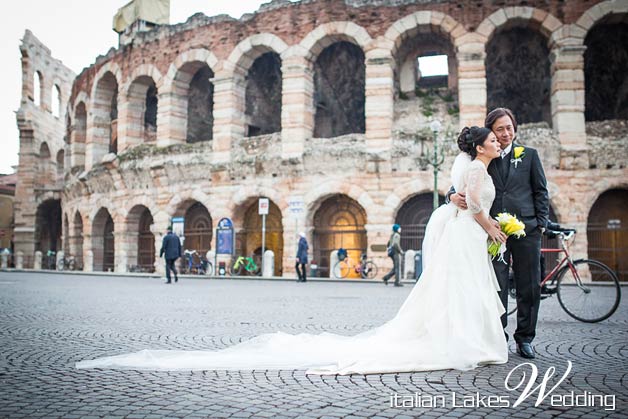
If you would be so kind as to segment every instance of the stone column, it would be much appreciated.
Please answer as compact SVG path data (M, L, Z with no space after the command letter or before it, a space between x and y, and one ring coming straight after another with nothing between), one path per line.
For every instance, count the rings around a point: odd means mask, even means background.
M487 112L487 91L485 61L486 55L483 43L476 39L470 38L465 40L463 36L457 47L456 57L458 62L458 97L460 113L460 127L476 125L483 126L485 117Z
M223 70L216 73L215 77L211 80L214 85L214 122L212 148L213 148L212 163L225 164L230 162L232 142L244 136L244 87L245 83L244 76L237 68L232 71Z
M312 137L314 122L313 95L313 74L312 65L304 56L291 56L282 60L282 112L281 116L282 132L282 159L294 158L301 159L303 154L306 139Z
M180 92L176 89L176 81L173 81L173 91L158 94L159 100L158 113L157 118L158 122L157 131L157 146L162 147L186 142L187 136L187 110L188 100L184 95L188 95L188 91Z
M124 221L114 222L114 272L128 272L128 265L133 265L137 264L137 232L131 232L127 231L127 225Z
M588 162L584 113L585 107L584 60L583 55L586 47L581 45L555 45L552 49L550 54L552 79L551 86L551 107L553 128L558 135L561 146L560 169L588 169Z
M127 149L137 145L142 144L144 131L144 115L146 99L146 88L135 84L127 89L127 93L118 96L118 115L117 124L118 130L117 149L119 154Z
M393 60L389 53L385 51L375 50L368 53L366 58L365 81L365 106L366 140L367 152L375 154L390 153L392 146L392 134L394 99L394 83Z

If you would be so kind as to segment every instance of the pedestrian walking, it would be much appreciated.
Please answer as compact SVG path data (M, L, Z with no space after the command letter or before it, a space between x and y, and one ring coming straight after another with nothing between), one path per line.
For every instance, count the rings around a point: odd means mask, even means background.
M171 278L170 271L172 270L175 282L178 282L178 276L175 264L176 260L181 256L181 243L179 238L172 230L172 226L168 227L166 236L164 236L160 253L161 258L165 255L166 267L166 277L167 279L166 284L171 284Z
M295 268L297 272L298 277L297 282L306 282L306 265L308 262L308 252L309 246L304 232L299 232L299 238L298 249L297 251Z
M388 285L388 280L393 276L395 276L394 286L399 287L404 286L400 282L400 259L404 252L400 244L400 238L401 228L397 223L392 226L393 231L387 244L387 249L388 255L393 261L393 268L383 278L385 285Z

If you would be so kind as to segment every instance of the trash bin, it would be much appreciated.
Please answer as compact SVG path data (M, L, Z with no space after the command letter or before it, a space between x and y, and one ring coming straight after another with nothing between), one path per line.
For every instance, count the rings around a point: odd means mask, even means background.
M422 251L420 250L416 252L414 259L414 266L415 280L417 280L417 282L419 278L422 273Z
M313 261L310 265L310 271L309 276L312 277L318 277L319 275L318 265L314 262Z

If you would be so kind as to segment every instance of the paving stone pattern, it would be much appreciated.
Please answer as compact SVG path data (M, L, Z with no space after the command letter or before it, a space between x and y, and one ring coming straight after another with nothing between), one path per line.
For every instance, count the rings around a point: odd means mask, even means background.
M551 406L548 398L535 408L536 394L516 407L454 407L449 396L454 391L459 400L466 396L505 396L513 404L521 391L509 392L503 387L507 372L522 362L510 344L510 359L506 365L482 367L470 372L444 371L416 373L339 376L308 376L302 371L211 371L179 372L99 370L75 370L75 361L145 349L220 349L262 333L274 331L355 334L381 324L392 317L412 287L390 288L380 284L211 280L184 279L175 285L164 285L160 279L2 272L0 276L0 418L332 418L488 417L545 418L560 416L566 418L627 417L628 309L625 301L611 319L599 324L581 324L562 312L555 298L543 301L535 346L539 355L535 363L541 376L553 365L561 376L569 359L574 363L571 373L558 387L554 394L589 393L616 396L614 412L599 405L578 407ZM391 395L397 394L399 400L408 400L415 395L446 395L446 405L433 408L391 406Z

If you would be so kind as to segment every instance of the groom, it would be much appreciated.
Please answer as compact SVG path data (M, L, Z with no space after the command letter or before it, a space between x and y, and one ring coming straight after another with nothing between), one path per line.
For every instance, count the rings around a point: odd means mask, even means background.
M517 326L514 336L517 346L517 353L528 360L536 357L531 343L534 338L540 303L540 283L541 279L540 262L541 237L549 217L549 200L544 171L536 149L523 147L513 142L517 131L517 123L512 112L506 108L496 108L488 114L485 120L485 126L493 131L502 148L502 157L494 159L488 167L488 172L491 176L495 187L496 195L489 215L494 218L498 213L507 212L517 216L525 225L526 236L521 238L510 237L506 244L505 263L494 259L493 264L501 289L499 293L502 302L507 311L509 266L512 255L513 268L517 295ZM466 209L466 201L463 193L456 193L453 187L448 193L451 202L462 209ZM507 312L501 318L504 329L507 324Z

